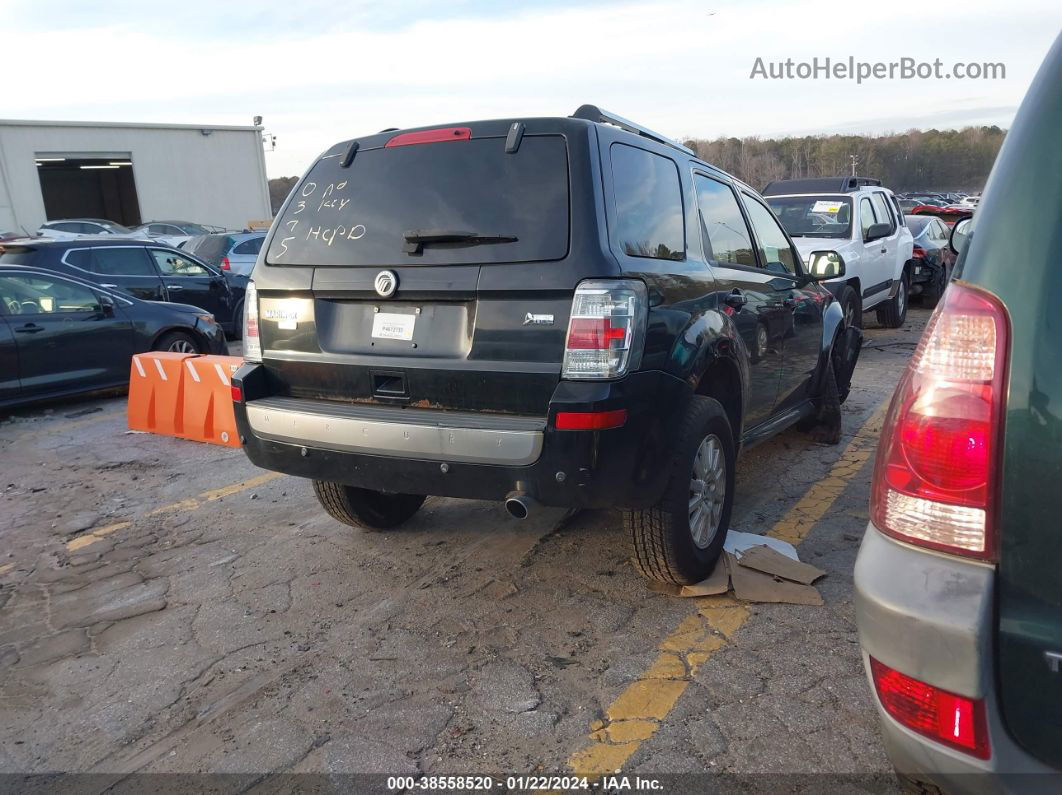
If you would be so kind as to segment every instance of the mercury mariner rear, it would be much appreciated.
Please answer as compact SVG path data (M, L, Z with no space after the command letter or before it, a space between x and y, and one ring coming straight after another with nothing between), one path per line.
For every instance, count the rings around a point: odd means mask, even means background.
M248 290L244 366L234 381L238 423L247 454L259 466L313 479L322 505L335 517L376 528L397 525L416 512L426 495L504 500L517 517L534 505L641 508L655 504L663 490L675 424L689 387L673 375L638 369L648 303L644 282L623 279L607 246L596 130L585 120L558 118L492 121L404 133L388 132L339 144L323 154L294 189L271 231Z

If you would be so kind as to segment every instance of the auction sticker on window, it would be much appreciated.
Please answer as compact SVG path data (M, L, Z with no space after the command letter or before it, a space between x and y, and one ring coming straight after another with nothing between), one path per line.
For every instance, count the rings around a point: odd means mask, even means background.
M815 213L824 213L835 214L839 212L844 204L844 202L834 201L823 201L816 201L811 211Z
M371 337L379 339L388 339L410 341L413 337L416 316L411 314L381 313L374 314Z

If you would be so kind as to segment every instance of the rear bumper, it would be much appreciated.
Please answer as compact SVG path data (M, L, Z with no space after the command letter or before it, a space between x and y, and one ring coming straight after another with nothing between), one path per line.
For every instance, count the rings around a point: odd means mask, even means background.
M994 664L994 596L995 572L992 567L926 551L890 539L868 524L854 569L855 607L862 652L873 698L881 720L883 737L890 759L900 772L936 785L949 792L1020 792L1057 791L1060 773L1047 768L1014 743L1004 727L997 703ZM984 699L990 739L991 758L983 761L946 747L903 726L885 713L875 692L869 668L870 655L894 669L929 684L971 698Z
M925 285L930 284L941 278L943 270L940 266L923 260L918 260L911 270L911 275L910 280L912 292L920 293Z
M393 492L494 500L500 500L513 490L522 490L546 506L643 508L658 502L666 483L675 434L691 390L685 382L659 372L637 373L619 381L603 383L558 383L546 416L535 418L295 399L270 395L267 367L247 363L233 376L233 383L242 387L245 402L235 404L236 421L246 454L257 466L298 476ZM607 411L624 408L629 414L623 427L601 431L557 431L552 424L556 411Z

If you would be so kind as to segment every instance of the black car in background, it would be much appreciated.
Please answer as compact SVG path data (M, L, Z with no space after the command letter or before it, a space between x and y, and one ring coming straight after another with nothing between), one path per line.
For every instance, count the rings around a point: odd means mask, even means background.
M90 282L45 269L0 264L0 407L121 387L128 383L131 355L151 350L227 354L224 334L214 317L200 308L183 304L144 301L115 290L105 290Z
M949 246L950 230L943 221L933 215L905 215L906 222L914 237L913 263L910 292L911 296L920 296L925 307L932 308L937 305L950 278L955 256Z
M244 284L229 279L220 271L183 251L146 240L75 239L22 241L2 246L0 265L20 265L51 270L89 281L105 289L121 292L145 301L177 302L198 307L212 314L227 333L235 333L242 322Z

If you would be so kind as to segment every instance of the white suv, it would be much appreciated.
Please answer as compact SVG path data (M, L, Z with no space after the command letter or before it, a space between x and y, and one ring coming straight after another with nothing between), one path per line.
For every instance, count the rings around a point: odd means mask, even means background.
M768 183L763 195L806 261L812 252L828 246L843 257L846 267L844 276L826 284L840 302L848 325L862 326L862 313L875 308L879 322L890 328L902 327L906 317L913 247L913 238L895 196L877 180L859 177L837 177L833 178L785 180Z

